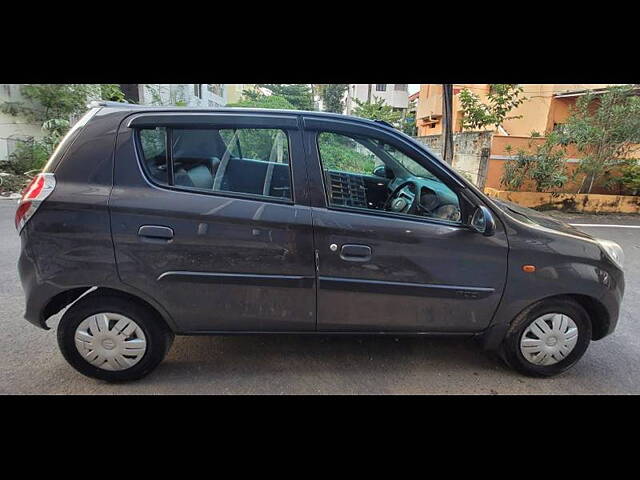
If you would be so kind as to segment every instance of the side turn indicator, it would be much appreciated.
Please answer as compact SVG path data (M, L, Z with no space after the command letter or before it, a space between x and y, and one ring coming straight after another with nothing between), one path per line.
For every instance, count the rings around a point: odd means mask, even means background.
M536 267L533 265L524 265L523 264L522 269L525 273L532 273L536 271Z

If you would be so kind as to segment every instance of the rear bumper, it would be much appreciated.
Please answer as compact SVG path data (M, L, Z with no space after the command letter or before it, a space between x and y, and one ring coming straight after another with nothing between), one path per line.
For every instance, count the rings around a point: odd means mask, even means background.
M43 280L36 263L30 255L24 244L25 240L23 234L22 238L23 246L18 262L18 272L25 296L25 309L24 318L35 326L47 330L51 329L46 325L47 319L78 298L92 287L73 287L57 285L51 282Z
M24 238L22 238L23 246L18 262L18 270L19 276L25 295L25 309L24 318L35 326L48 330L43 313L48 303L60 290L56 291L54 287L37 281L40 276L36 265L25 249Z

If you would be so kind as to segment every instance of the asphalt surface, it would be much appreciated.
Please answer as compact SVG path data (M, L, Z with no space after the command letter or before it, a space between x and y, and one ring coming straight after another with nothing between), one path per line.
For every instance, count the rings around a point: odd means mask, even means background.
M16 268L20 244L13 223L16 201L0 199L0 394L187 394L425 394L583 394L640 393L640 279L640 229L589 227L583 230L620 243L626 254L626 293L618 328L614 334L598 342L593 342L583 358L573 369L554 379L533 379L519 375L485 352L471 339L446 339L401 337L281 336L177 337L165 361L147 377L134 383L112 384L87 378L78 373L67 364L58 350L55 334L58 316L50 324L55 328L45 332L23 320L24 299ZM640 225L640 216L612 215L565 215L555 213L571 223L624 225Z

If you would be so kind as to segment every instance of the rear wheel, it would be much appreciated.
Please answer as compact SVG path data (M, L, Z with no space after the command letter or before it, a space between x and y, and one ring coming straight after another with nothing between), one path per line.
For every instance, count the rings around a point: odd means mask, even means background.
M86 296L71 306L63 316L58 327L57 336L60 349L67 362L81 373L92 378L110 381L123 381L139 379L151 372L163 359L170 347L173 340L173 334L156 313L147 307L129 299L115 295L105 295L98 294Z
M589 345L592 334L592 326L588 315L584 308L570 298L557 298L538 302L519 314L512 323L502 344L502 356L510 366L524 374L537 377L550 377L561 373L572 367L582 357Z

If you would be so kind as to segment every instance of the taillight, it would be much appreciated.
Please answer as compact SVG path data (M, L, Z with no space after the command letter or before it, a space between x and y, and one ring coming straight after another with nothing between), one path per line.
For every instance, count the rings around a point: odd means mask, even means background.
M22 196L15 215L15 225L19 234L26 223L33 215L41 204L52 192L56 184L54 173L40 173L32 179L32 180L23 191Z

